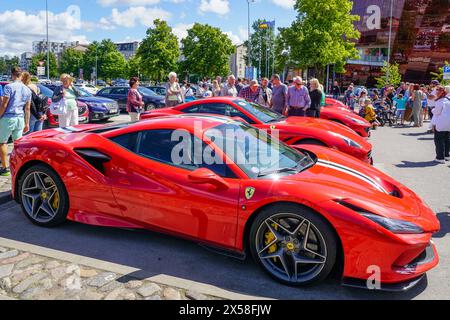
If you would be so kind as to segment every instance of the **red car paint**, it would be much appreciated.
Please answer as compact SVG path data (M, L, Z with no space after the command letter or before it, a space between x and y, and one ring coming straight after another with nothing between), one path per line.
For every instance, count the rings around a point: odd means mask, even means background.
M85 124L89 122L89 110L86 104L80 101L77 101L77 105L79 110L79 123L81 124ZM59 124L58 120L58 116L54 115L49 111L51 110L47 110L47 121L48 127L57 127ZM51 103L51 99L49 99L49 106Z
M11 168L13 187L13 195L18 201L17 186L20 176L31 163L44 163L52 168L61 178L68 192L70 206L68 219L92 225L150 229L176 235L242 253L245 249L245 231L251 217L266 205L287 202L308 207L328 221L335 231L343 251L343 278L365 280L372 274L370 268L375 265L380 268L382 282L387 284L401 282L417 278L438 264L438 257L431 236L440 229L439 222L430 208L412 191L373 167L343 153L324 147L304 145L298 147L314 154L320 161L307 170L294 175L272 178L251 179L233 162L227 162L237 178L220 178L221 185L193 183L189 176L194 172L140 156L112 142L109 138L127 133L156 129L184 129L204 140L204 131L222 124L216 117L196 117L177 116L148 120L103 133L91 133L87 132L65 133L53 129L31 134L17 141L11 156ZM380 216L412 222L424 229L422 234L395 234L344 205L343 201ZM74 152L74 148L91 148L110 156L112 160L106 163L104 175ZM370 182L364 181L356 176L326 165L329 162L365 175ZM428 246L435 253L431 260L420 260L420 256ZM250 186L256 189L254 196L248 201L243 191ZM102 127L98 125L76 126L80 130ZM219 148L212 144L218 156L228 160ZM201 121L203 132L195 131L195 123ZM222 121L232 121L224 116Z
M341 102L330 98L326 98L325 106L321 110L321 118L324 119L334 121L340 123L349 127L363 137L370 137L370 129L372 126L369 122L355 113L347 106Z
M372 163L371 153L372 149L372 145L356 133L351 129L341 124L321 119L302 117L289 117L278 121L266 123L261 120L261 118L247 111L240 103L246 103L242 99L226 97L219 97L193 101L175 107L152 110L141 115L141 119L147 119L164 116L184 114L188 110L197 106L204 105L210 106L220 104L224 104L237 111L233 114L228 114L235 119L240 117L254 127L265 130L270 133L274 130L278 130L279 134L279 139L290 145L297 144L301 141L312 140L321 142L325 146L339 150L355 157L367 163ZM345 137L357 143L361 148L349 146L342 137ZM221 110L210 107L208 112L222 115Z

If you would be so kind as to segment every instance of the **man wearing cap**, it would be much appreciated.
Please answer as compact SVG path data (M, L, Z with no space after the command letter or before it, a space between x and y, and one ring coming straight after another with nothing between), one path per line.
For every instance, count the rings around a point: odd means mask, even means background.
M251 102L258 102L258 99L260 94L260 90L259 85L257 80L250 80L250 85L242 89L239 94L239 97L243 98L248 101Z
M311 101L308 90L304 85L303 87L303 82L301 77L297 77L293 79L295 84L288 89L287 98L287 102L288 116L305 116L306 110L310 108Z

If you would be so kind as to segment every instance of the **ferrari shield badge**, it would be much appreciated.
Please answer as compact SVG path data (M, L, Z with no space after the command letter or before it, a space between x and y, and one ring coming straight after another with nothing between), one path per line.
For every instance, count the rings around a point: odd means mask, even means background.
M245 191L245 196L247 200L249 200L254 196L256 189L253 187L247 187Z

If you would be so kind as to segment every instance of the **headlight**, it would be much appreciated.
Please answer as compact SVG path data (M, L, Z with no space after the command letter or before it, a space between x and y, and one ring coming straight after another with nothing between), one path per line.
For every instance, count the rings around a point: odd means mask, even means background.
M351 120L351 121L358 124L363 125L365 124L365 122L361 120L348 116L345 117Z
M382 217L374 214L366 213L360 213L365 217L378 224L390 231L397 234L419 234L424 232L422 228L413 223L402 220L399 220Z
M340 138L349 146L354 147L360 149L363 147L351 139L340 134L336 133L331 133L334 135Z
M94 107L100 108L105 107L102 103L89 103L89 106Z

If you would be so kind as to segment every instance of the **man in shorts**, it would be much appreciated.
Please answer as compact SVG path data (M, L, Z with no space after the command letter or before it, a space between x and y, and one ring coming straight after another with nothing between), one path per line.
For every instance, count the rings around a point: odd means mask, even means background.
M4 93L0 107L0 157L1 163L0 172L0 176L10 176L10 171L7 166L7 144L10 138L14 141L22 137L23 134L29 132L30 107L32 94L30 89L20 81L22 70L18 67L14 67L12 70L12 82L4 87Z

